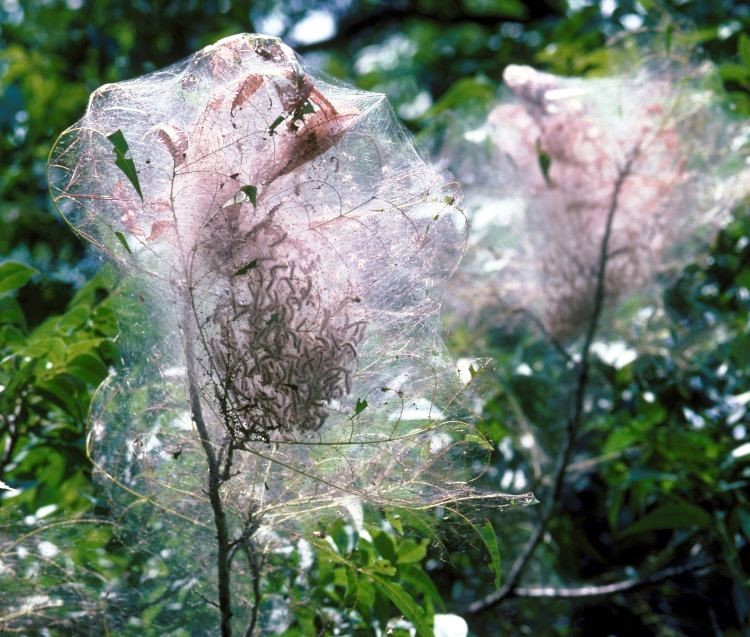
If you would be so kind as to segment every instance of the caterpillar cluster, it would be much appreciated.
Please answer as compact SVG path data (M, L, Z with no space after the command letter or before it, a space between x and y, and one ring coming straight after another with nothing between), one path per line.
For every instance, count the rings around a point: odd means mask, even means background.
M353 314L354 296L322 289L315 275L319 268L316 257L298 241L292 238L267 215L248 232L239 233L226 220L226 214L212 231L212 243L221 245L223 286L210 315L204 319L208 360L203 363L209 373L208 391L236 447L255 441L269 441L273 434L291 435L315 431L325 423L331 401L342 399L351 392L352 377L357 367L357 349L365 335L366 321ZM243 205L245 217L250 214L249 205Z

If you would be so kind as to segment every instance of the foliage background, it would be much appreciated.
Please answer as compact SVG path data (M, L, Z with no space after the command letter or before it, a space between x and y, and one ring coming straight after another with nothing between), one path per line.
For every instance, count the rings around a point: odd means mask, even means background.
M468 0L322 1L139 0L135 2L2 0L0 14L0 262L20 262L34 269L0 267L0 480L22 490L22 496L0 502L27 515L100 512L84 450L85 416L90 396L116 358L116 312L107 298L108 278L50 207L45 176L46 155L57 134L81 116L89 93L102 84L133 77L166 65L224 36L237 32L274 31L327 72L366 89L385 92L408 127L434 145L449 118L480 118L497 98L502 70L509 63L528 63L559 74L584 75L606 71L605 41L629 29L675 26L717 65L737 117L750 116L750 7L730 0L677 2ZM750 219L742 206L707 254L664 287L664 313L649 328L648 343L631 363L619 368L597 357L589 397L593 407L578 439L560 503L522 583L533 594L533 587L636 582L624 593L558 599L518 594L483 612L468 616L466 606L493 592L495 584L485 545L442 526L440 545L424 541L419 527L401 536L397 525L372 517L374 543L359 546L364 565L385 557L399 567L388 582L431 609L447 609L467 617L474 635L743 635L750 629L750 525L748 453L732 453L748 443L748 388L750 339ZM496 324L480 331L455 329L446 335L457 356L491 356L498 361L481 425L498 449L486 479L508 490L533 488L541 498L563 433L557 410L565 367L539 334ZM373 581L349 576L338 552L320 544L309 587L319 607L301 606L288 634L331 634L334 626L350 626L351 634L373 634L374 626L409 609L389 588L369 591ZM536 507L489 516L505 567L514 560L539 515ZM88 560L87 550L100 547L117 554L111 530L88 534L75 559ZM346 554L342 528L323 529ZM625 308L618 319L625 326L637 308ZM665 569L685 566L685 571L659 580ZM112 569L129 567L115 559Z

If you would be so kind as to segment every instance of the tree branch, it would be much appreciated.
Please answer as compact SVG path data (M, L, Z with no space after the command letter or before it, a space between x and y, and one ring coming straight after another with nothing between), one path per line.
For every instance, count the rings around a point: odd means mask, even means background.
M193 345L193 318L195 314L190 291L184 291L185 296L181 320L182 323L191 414L196 426L208 465L208 494L213 513L216 530L217 550L217 578L219 605L221 616L221 637L231 637L232 631L231 620L232 616L231 591L230 584L231 576L229 558L230 547L228 526L220 491L222 480L221 468L214 449L202 411L196 366L196 360Z
M572 599L607 596L623 593L633 592L691 573L711 567L716 562L710 561L667 568L648 577L628 579L604 585L590 585L575 587L544 587L540 586L518 587L509 596L515 598L525 598Z
M633 164L639 154L639 146L635 145L627 160L618 172L607 212L605 227L600 246L599 257L595 271L596 282L592 309L583 344L581 348L574 400L570 416L567 422L565 438L555 471L552 490L546 499L546 504L541 517L525 546L510 568L507 578L500 590L475 602L468 607L468 614L477 614L495 606L511 596L538 546L553 515L562 491L566 471L571 459L573 447L584 415L584 401L588 386L590 359L590 352L599 324L600 317L604 308L606 292L606 275L610 241L614 219L619 203L619 198L624 184L631 172Z
M251 573L253 593L254 598L250 621L243 637L252 637L258 620L259 615L261 592L260 586L261 582L261 563L255 546L249 541L244 544L244 549L248 562Z
M554 348L566 362L573 362L573 359L561 342L556 339L550 332L539 317L533 312L526 308L519 307L511 310L511 314L523 314L527 319L531 320L544 337Z

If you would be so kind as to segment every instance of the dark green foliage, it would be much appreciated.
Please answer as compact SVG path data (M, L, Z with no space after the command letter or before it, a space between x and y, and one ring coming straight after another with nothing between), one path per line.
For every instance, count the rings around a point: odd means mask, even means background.
M108 287L103 277L97 277L79 291L62 314L52 317L30 330L22 308L9 293L13 291L6 284L0 297L0 305L3 309L0 322L0 420L0 441L3 451L0 461L0 479L23 492L12 503L31 513L42 506L54 504L63 509L76 511L90 507L90 466L85 456L84 425L91 394L107 375L107 367L114 354L112 339L116 331L116 318L104 298ZM0 276L12 270L19 271L15 263L0 264ZM14 287L20 287L26 282L17 275Z

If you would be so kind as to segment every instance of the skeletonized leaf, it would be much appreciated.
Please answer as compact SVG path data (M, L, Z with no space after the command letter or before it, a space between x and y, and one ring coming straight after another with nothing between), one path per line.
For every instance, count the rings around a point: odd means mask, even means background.
M156 131L156 135L159 140L164 143L173 159L175 168L185 162L188 146L188 139L187 135L182 129L170 124L162 124L157 127Z
M155 241L168 231L173 230L175 226L172 221L159 220L152 223L151 228L150 234L147 239L147 241Z
M239 87L232 102L230 110L230 115L234 115L235 109L241 108L254 93L260 88L264 81L262 76L250 74L241 82Z

